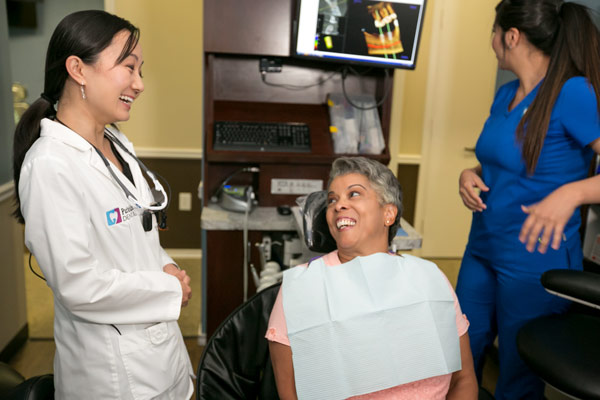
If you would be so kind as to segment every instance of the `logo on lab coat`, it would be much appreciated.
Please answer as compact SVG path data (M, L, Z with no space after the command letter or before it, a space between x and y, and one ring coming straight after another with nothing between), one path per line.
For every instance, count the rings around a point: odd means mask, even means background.
M106 213L107 223L108 221L108 226L110 226L121 223L122 221L121 213L119 208L115 208L115 209L107 211Z

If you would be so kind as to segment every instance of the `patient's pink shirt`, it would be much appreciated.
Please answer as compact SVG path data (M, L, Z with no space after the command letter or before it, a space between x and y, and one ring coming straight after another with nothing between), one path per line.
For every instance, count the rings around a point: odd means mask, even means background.
M432 400L445 399L450 385L451 378L451 374L448 374L429 378L401 385L387 389L363 395L351 397L354 400L374 400L385 399L404 400L425 399ZM280 289L270 316L267 332L265 336L268 340L291 346L287 335L287 327L284 314L281 289ZM454 298L454 306L456 313L456 324L459 337L466 333L469 325L468 321L462 312L459 305L458 300L450 283L448 282ZM337 250L322 257L327 266L333 266L341 264Z

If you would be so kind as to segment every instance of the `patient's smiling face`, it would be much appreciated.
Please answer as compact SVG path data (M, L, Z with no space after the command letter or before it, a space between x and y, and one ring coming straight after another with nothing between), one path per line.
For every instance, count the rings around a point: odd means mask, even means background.
M388 233L390 222L394 221L396 208L392 205L381 205L377 193L363 174L351 173L337 177L331 182L328 192L326 217L330 232L337 244L340 260L345 263L357 256L364 256L379 252L386 252L388 247Z

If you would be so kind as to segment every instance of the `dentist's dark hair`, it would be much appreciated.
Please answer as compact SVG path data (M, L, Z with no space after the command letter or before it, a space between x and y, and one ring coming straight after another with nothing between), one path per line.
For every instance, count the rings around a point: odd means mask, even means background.
M600 34L592 19L588 8L580 4L558 0L501 0L496 8L495 26L500 27L504 33L512 28L518 29L527 39L534 46L550 57L548 70L535 98L517 127L517 138L522 145L522 157L526 165L528 174L534 173L549 125L553 107L563 86L568 79L577 76L583 76L587 79L595 93L600 114ZM504 43L504 34L501 41Z
M100 10L88 10L73 13L65 17L58 25L54 31L49 43L46 56L44 82L44 90L40 97L25 111L16 127L13 145L13 169L16 198L13 216L21 223L25 222L20 209L20 198L18 192L21 167L26 154L35 141L40 137L40 123L43 118L53 118L56 114L55 105L61 98L68 75L66 68L66 59L71 56L77 56L86 64L93 64L97 61L99 53L109 46L116 34L122 31L129 31L130 35L115 64L120 63L132 53L139 40L139 29L126 20L122 18Z

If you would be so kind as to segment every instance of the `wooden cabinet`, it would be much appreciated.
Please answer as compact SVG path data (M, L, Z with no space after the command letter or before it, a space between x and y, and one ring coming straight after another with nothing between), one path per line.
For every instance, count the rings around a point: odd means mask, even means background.
M331 163L340 154L334 154L329 128L329 118L326 100L327 93L342 92L342 64L321 62L290 57L292 18L296 6L294 0L217 0L204 0L204 23L205 53L203 180L203 197L206 203L224 179L242 167L260 167L260 174L241 173L230 183L251 184L258 195L259 206L293 205L296 196L271 194L270 186L272 178L305 179L321 179L326 183ZM203 255L205 286L205 328L208 335L212 334L218 325L242 300L242 281L243 245L240 231L204 230ZM213 149L213 127L215 121L290 122L306 123L310 128L311 153L286 153L238 151L218 151ZM382 69L361 67L345 77L345 87L349 94L369 93L379 100L392 91L393 71L386 74ZM387 146L390 133L391 95L378 108L386 147L382 155L369 156L387 164L390 158ZM259 62L262 57L276 57L282 60L282 72L267 74L264 82L259 71ZM320 81L324 82L298 91L276 85L289 84L306 87ZM261 233L253 230L250 234L251 241L260 241ZM259 265L258 256L251 245L253 265Z
M204 0L204 52L210 53L267 55L287 57L290 53L293 8L295 4L290 0Z

